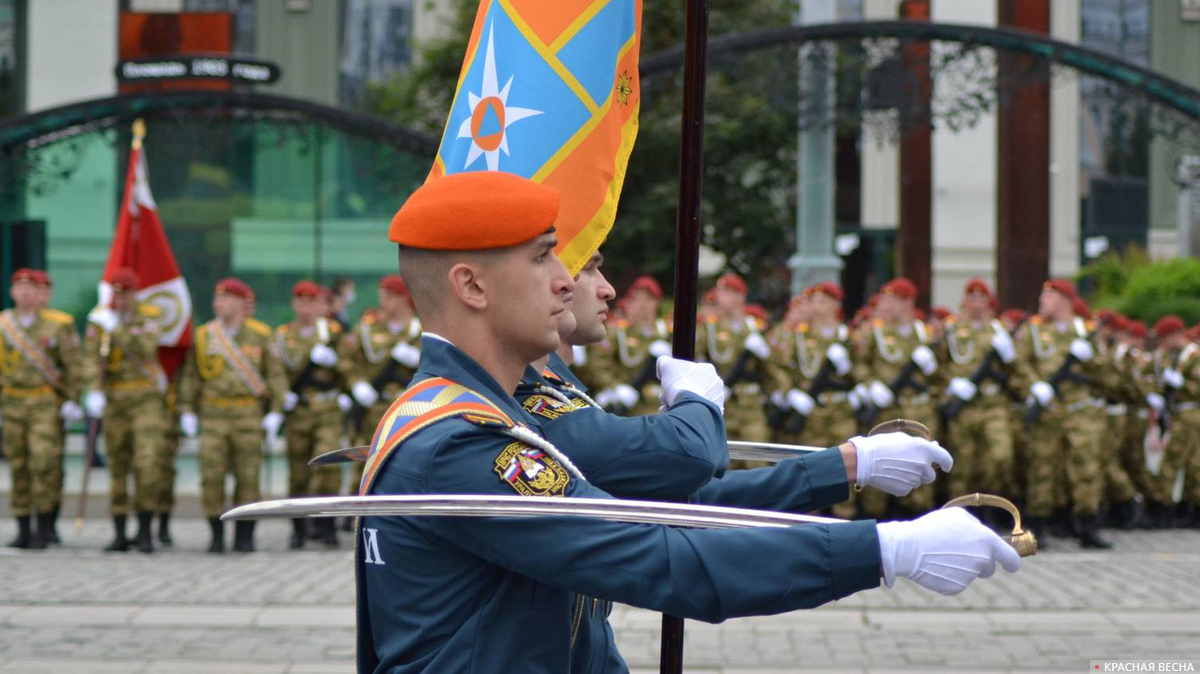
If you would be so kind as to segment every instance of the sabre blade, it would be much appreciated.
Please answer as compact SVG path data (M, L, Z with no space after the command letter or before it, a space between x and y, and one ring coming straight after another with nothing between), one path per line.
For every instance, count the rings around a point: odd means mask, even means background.
M222 520L351 516L437 516L470 517L523 516L582 516L622 522L656 524L701 528L721 528L784 527L814 523L843 523L847 521L834 518L736 508L608 499L470 495L374 495L285 499L248 504L233 509L223 515Z
M823 447L737 441L728 441L730 458L737 459L763 461L773 463L827 449ZM369 457L370 447L365 445L342 448L319 455L309 461L309 466L334 465L353 462L363 462Z

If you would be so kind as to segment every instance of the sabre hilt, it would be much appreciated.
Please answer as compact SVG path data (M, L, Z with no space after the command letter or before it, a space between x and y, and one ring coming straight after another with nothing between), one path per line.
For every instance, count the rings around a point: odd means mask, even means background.
M1023 530L1021 522L1021 516L1016 506L1006 499L994 495L975 493L953 499L942 506L943 509L953 507L997 507L1005 510L1013 517L1014 525L1010 535L1000 536L1023 557L1035 555L1037 550L1037 540L1032 532Z

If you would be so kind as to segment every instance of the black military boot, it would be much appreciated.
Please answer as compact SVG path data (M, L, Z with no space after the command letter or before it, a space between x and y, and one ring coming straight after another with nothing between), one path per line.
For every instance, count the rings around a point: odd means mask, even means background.
M115 515L113 518L115 533L115 539L104 550L108 552L125 552L129 550L130 544L126 534L126 521L127 519L125 515Z
M170 533L169 527L170 513L159 513L159 526L158 537L159 541L163 547L173 547L173 540Z
M1047 518L1041 517L1029 517L1024 520L1028 530L1033 534L1037 542L1038 550L1045 550L1050 548L1047 535Z
M253 532L255 523L252 521L240 520L235 523L235 537L233 549L236 552L241 552L245 553L254 552Z
M1173 526L1176 528L1187 528L1190 526L1194 509L1193 505L1186 501L1182 501L1175 507L1175 514Z
M46 548L57 536L53 533L54 525L54 514L52 510L51 512L39 513L36 516L36 530L33 535L33 539L36 539L40 544L39 549Z
M153 542L153 513L148 511L142 511L138 513L138 530L133 543L140 552L147 553L151 553L154 551Z
M1075 537L1079 535L1077 529L1075 521L1071 514L1070 508L1056 508L1053 513L1049 525L1051 534L1056 537L1063 538Z
M209 553L225 553L224 532L224 522L219 518L209 518L211 534L211 541L208 550Z
M1079 533L1080 546L1084 548L1103 549L1108 549L1112 548L1112 543L1100 537L1099 532L1099 515L1077 516L1076 527Z
M51 510L49 526L43 533L43 538L47 544L57 545L61 544L61 540L58 534L56 527L62 505L57 505Z
M18 533L16 538L7 543L7 547L22 549L29 549L32 540L31 527L31 517L27 515L16 517L18 525Z
M293 533L289 541L289 549L295 550L303 548L307 532L306 521L304 518L296 518L292 520L293 526Z

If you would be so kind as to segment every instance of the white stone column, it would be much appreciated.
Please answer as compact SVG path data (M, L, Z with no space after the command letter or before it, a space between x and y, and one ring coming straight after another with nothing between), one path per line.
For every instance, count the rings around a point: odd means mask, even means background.
M899 146L890 140L873 137L865 128L861 141L861 169L860 211L863 228L871 229L895 229L899 222ZM899 0L864 0L863 7L864 21L898 19ZM878 111L866 113L871 115L894 116L895 111Z
M1051 81L1050 104L1050 237L1049 264L1051 277L1070 277L1079 270L1081 215L1080 127L1081 99L1078 75L1074 74ZM1075 44L1079 43L1081 31L1081 0L1055 0L1051 5L1051 34L1055 39Z

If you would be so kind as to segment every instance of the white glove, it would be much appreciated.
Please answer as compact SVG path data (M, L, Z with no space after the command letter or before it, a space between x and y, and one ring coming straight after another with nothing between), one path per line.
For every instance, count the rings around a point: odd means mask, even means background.
M746 337L743 347L752 354L759 358L764 360L768 358L770 354L770 349L764 338L756 332L753 332Z
M1006 332L996 331L993 335L991 341L991 346L1003 363L1009 364L1013 362L1015 358L1015 347L1011 336Z
M103 392L98 390L88 391L84 399L84 406L87 412L87 416L96 419L102 418L107 404L106 398Z
M890 407L894 404L895 400L894 394L888 386L879 380L873 380L869 386L869 398L876 407L880 409L886 409Z
M611 388L607 388L600 391L594 398L597 404L604 409L609 409L614 401L612 389Z
M1175 389L1179 389L1183 387L1184 383L1184 379L1182 373L1173 368L1167 368L1163 371L1162 376L1163 382L1169 387Z
M1054 391L1052 386L1046 382L1038 381L1031 385L1030 390L1030 394L1038 403L1043 408L1048 407L1051 403L1054 397Z
M290 412L295 409L299 402L299 397L295 392L288 390L290 391L285 392L282 407L285 412Z
M587 351L585 347L581 345L573 345L572 347L573 365L578 366L583 366L587 361Z
M848 400L853 410L857 411L864 404L870 401L870 393L868 388L865 384L859 383L848 393Z
M848 350L841 343L833 343L828 348L826 352L827 359L834 365L835 371L838 376L844 376L850 371L851 367Z
M338 363L338 356L334 350L326 345L318 343L314 345L310 351L309 356L310 361L315 364L322 367L332 367Z
M261 424L269 439L273 441L278 435L278 433L284 421L283 415L278 412L270 412L263 417Z
M785 394L781 391L775 391L770 394L769 399L774 406L781 409L785 409L789 406Z
M379 393L368 383L364 381L359 381L352 386L351 393L355 400L364 408L370 408L379 400Z
M638 391L628 384L619 384L612 388L613 399L627 409L632 409L637 403L640 398Z
M977 392L977 386L967 378L961 377L954 377L950 382L948 389L950 394L964 401L969 401L973 399Z
M872 486L894 496L904 497L921 484L932 483L937 476L931 464L936 464L946 472L953 468L953 457L938 444L900 432L893 432L870 436L858 436L849 440L857 448L857 484L861 486Z
M115 312L109 307L97 307L88 313L87 320L107 332L113 332L118 325L118 318Z
M84 418L83 411L76 402L69 400L63 403L60 409L60 416L63 421L70 423Z
M1157 413L1161 413L1165 408L1165 400L1162 395L1154 392L1146 394L1146 401L1149 407Z
M1078 361L1086 363L1090 361L1094 355L1094 351L1092 345L1086 340L1081 338L1077 338L1070 344L1069 351Z
M347 413L353 408L353 401L351 397L343 393L344 394L339 394L336 400L339 410L343 413Z
M815 400L807 393L797 389L791 389L787 394L786 399L790 407L802 416L806 417L810 415L815 406Z
M405 342L398 342L391 352L391 357L402 365L411 369L418 366L420 358L420 349Z
M911 358L926 376L932 375L936 371L938 366L936 357L932 351L928 346L922 345L916 348L912 353Z
M662 385L661 402L668 408L672 407L683 392L690 391L716 404L723 412L726 393L724 384L711 363L696 363L665 356L657 359L656 364L657 373Z
M993 576L997 561L1006 571L1015 572L1021 567L1021 559L1014 549L961 507L934 511L915 520L880 523L877 528L884 582L891 589L897 577L909 578L924 587L944 595L953 595L961 592L975 579Z
M188 412L180 415L180 429L185 436L191 438L195 438L198 434L199 429L197 416L193 413Z
M665 356L672 356L672 348L670 344L664 340L659 339L651 343L648 348L650 355L656 359Z

